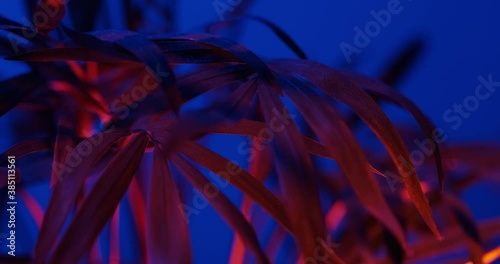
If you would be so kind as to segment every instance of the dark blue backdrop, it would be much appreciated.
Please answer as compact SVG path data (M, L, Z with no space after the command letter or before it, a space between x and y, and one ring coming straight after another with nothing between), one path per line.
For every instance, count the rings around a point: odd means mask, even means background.
M443 116L448 109L452 109L454 104L462 104L468 96L474 96L476 87L480 84L477 77L491 75L494 81L500 81L500 39L498 17L500 10L500 2L492 0L478 1L458 1L400 0L397 14L392 14L390 22L370 39L370 43L358 53L351 54L352 64L347 63L340 46L342 42L353 45L357 27L364 29L367 24L375 20L371 13L387 10L392 1L385 0L369 1L294 1L286 0L266 1L255 1L249 13L267 18L281 27L295 39L311 59L336 67L347 67L376 78L394 55L412 40L418 37L424 41L425 48L416 64L399 85L402 92L418 104L449 137L448 142L475 141L486 141L500 143L500 128L499 115L500 91L492 93L488 99L479 101L479 105L457 129L452 128L452 123L445 120ZM231 245L232 234L217 214L210 208L206 208L190 222L196 263L203 263L209 260L215 263L227 262L227 254L218 253L222 247L227 248ZM238 28L239 41L264 58L278 58L295 56L267 28L254 22L249 22ZM201 24L221 19L212 0L182 0L178 6L177 19L179 32L187 32L198 29ZM500 211L491 207L499 197L490 187L479 185L465 195L476 217L483 218L494 215L500 215ZM17 1L0 1L0 15L22 22L22 10ZM0 62L0 78L4 79L23 70L21 65L11 62ZM235 146L239 139L234 139L233 148L228 149L226 140L223 145L214 138L212 144L226 155L237 156ZM408 121L408 115L388 106L389 115L396 121ZM11 142L2 128L0 150L5 150ZM120 10L115 0L107 0L110 10ZM121 28L120 17L116 11L116 28ZM237 196L235 190L227 189L227 193ZM8 123L5 118L0 120L1 125ZM222 17L230 17L227 11Z

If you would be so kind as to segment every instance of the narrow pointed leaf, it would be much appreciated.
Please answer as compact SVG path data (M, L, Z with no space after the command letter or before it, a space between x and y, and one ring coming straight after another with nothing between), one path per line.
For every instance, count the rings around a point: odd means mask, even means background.
M258 204L272 216L285 228L289 230L291 227L282 202L277 199L275 195L270 192L264 185L246 171L234 163L228 160L216 153L200 145L191 142L187 142L179 147L179 151L195 162L201 165L220 176L257 202Z
M227 39L219 37L206 34L192 34L190 35L182 36L176 38L183 40L190 40L199 42L207 45L214 48L214 52L225 54L230 54L240 59L254 69L262 80L273 88L281 92L281 91L274 78L271 71L270 71L265 62L264 62L257 56L252 52L245 47L239 44Z
M215 27L223 25L231 25L235 23L233 22L238 22L246 19L256 21L264 25L273 31L274 34L291 50L301 59L307 59L307 56L297 43L282 29L278 26L272 22L264 18L256 16L250 16L245 16L228 19L211 25L208 27Z
M256 233L252 227L238 209L214 184L209 181L191 164L177 154L172 154L170 159L171 159L173 163L179 170L203 196L205 196L212 205L219 213L233 230L238 233L244 242L254 254L258 263L269 263L269 262L259 243ZM214 189L209 192L216 192L217 195L207 193L207 189L211 188Z
M426 135L427 139L432 141L434 145L431 149L431 154L435 160L439 183L441 190L443 190L444 172L439 144L437 141L442 139L435 136L441 134L429 119L414 103L397 91L380 82L368 78L351 72L342 72L345 76L349 77L370 93L384 98L408 111L416 120Z
M279 98L277 91L268 87L265 83L260 83L259 88L259 97L262 108L262 112L265 118L267 124L274 122L273 126L279 128L274 130L274 139L271 143L273 148L275 163L280 183L286 198L286 207L293 231L302 255L307 258L314 255L314 251L318 246L318 239L326 239L325 227L319 198L319 191L315 181L316 173L312 165L312 162L301 139L301 135L292 118Z
M71 119L71 116L66 112L62 112L60 115L57 126L57 130L56 139L54 147L54 154L52 166L51 183L50 181L51 188L56 184L58 180L58 176L62 174L61 169L64 168L63 164L74 148L76 143L75 141L76 137L74 124Z
M1 159L7 159L8 156L15 156L16 158L20 158L26 155L36 152L48 150L52 149L51 141L47 140L39 139L35 139L33 140L29 140L18 143L14 145L10 148L0 155ZM6 160L3 160L0 164L3 165L7 164Z
M159 146L155 146L154 150L153 163L148 202L148 228L147 232L148 240L148 258L151 263L162 263L166 262L181 263L191 263L191 251L188 226L185 220L186 216L182 210L179 210L182 204L173 178L167 164L166 156L162 151Z
M85 199L70 224L63 237L56 248L49 263L77 263L84 254L89 252L95 240L108 220L110 219L127 189L141 161L149 139L145 133L139 132L128 137L123 148L120 151L110 162Z
M328 95L350 107L372 130L386 147L411 198L420 214L430 229L438 239L440 235L432 216L432 212L428 201L420 185L419 179L416 173L415 167L411 164L408 151L396 129L389 119L375 101L355 83L341 74L330 68L321 64L313 62L290 60L281 60L271 63L280 67L286 71L294 72L313 83ZM319 70L322 74L317 74Z
M107 131L101 134L96 135L79 143L68 157L61 170L61 174L57 176L59 181L55 186L45 213L42 225L34 251L35 263L43 263L46 257L56 240L68 215L75 204L78 194L82 187L87 176L91 173L92 167L103 154L120 138L126 135L126 132L116 130L114 131ZM90 147L91 152L84 156L80 153L88 153Z
M145 199L138 182L138 178L136 176L130 185L128 192L128 199L131 208L132 214L136 228L139 242L140 250L140 258L142 263L149 263L148 258L147 249L148 251L147 234L147 211Z
M365 156L361 147L339 113L311 88L312 84L300 79L290 78L280 71L283 76L280 83L286 93L292 100L311 127L325 145L351 184L354 191L366 209L389 229L403 248L407 247L404 231L390 208L373 176L367 159Z

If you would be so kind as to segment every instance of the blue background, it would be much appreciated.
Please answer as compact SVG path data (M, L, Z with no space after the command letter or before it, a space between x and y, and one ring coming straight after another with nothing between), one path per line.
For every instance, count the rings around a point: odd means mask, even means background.
M495 81L500 81L500 40L498 16L500 9L500 1L459 1L401 0L403 11L399 14L393 15L390 24L381 31L360 54L352 54L353 64L347 65L339 45L342 41L352 44L355 33L353 28L357 26L361 28L374 19L370 14L371 10L379 11L387 8L388 1L287 1L283 0L267 1L259 0L251 6L248 13L269 19L291 35L311 59L335 67L346 67L376 78L396 54L417 37L425 43L425 49L411 70L399 84L399 89L416 103L449 136L448 143L471 141L500 143L500 128L499 115L500 92L494 92L489 99L480 102L479 108L455 130L443 118L444 112L456 103L462 103L467 96L473 95L478 84L478 77L492 75ZM209 206L190 222L195 263L203 263L209 260L214 263L227 262L227 254L220 254L221 248L230 248L233 233ZM277 38L269 29L255 22L245 22L236 32L239 41L260 56L267 59L287 57L296 57ZM213 1L183 0L178 3L176 17L178 32L188 32L199 29L202 24L220 20ZM491 208L499 198L494 189L487 186L478 185L464 195L477 218L484 218L500 214L498 207ZM18 1L0 1L0 15L21 22L24 11ZM18 74L25 69L18 63L0 62L0 80ZM236 148L227 148L225 144L236 146L242 139L232 139L222 145L215 137L210 143L226 156L237 156ZM118 1L110 0L105 3L110 10L115 10L113 28L123 29ZM393 121L407 122L408 115L389 106L385 106ZM0 150L5 150L11 143L5 129L1 129ZM224 190L238 202L239 196L231 187ZM0 122L2 126L9 122L4 117ZM225 13L224 17L229 17L231 13Z

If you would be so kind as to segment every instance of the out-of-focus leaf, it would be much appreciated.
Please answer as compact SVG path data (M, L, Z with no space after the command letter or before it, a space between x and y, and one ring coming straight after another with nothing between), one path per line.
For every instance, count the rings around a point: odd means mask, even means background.
M45 213L44 218L34 253L35 259L35 263L43 263L46 256L50 251L59 234L66 219L74 205L78 194L81 189L86 178L91 171L94 164L118 139L126 135L125 131L107 131L89 138L79 143L69 156L65 163L62 172L59 176L60 181L55 186ZM84 158L81 153L87 153L89 146L91 151Z
M276 259L281 245L282 245L283 241L286 237L287 233L284 229L279 226L277 226L277 227L273 232L267 243L266 252L272 262L276 263Z
M15 156L16 158L20 158L24 156L35 152L48 150L52 149L51 141L47 140L39 139L35 139L33 140L29 140L18 143L14 145L3 153L0 156L2 160L0 163L2 165L7 165L7 160L6 160L8 156Z
M456 249L458 247L462 246L467 235L463 231L461 227L457 226L449 229L443 233L443 240L439 241L431 237L427 236L419 240L414 247L414 253L409 260L416 261L434 257ZM500 237L500 219L497 218L493 219L482 221L477 224L481 236L484 240L488 240Z
M47 33L51 31L57 27L62 20L65 14L65 6L64 4L65 0L40 0L34 14L38 14L33 16L34 20L33 22L36 27L40 32ZM38 19L42 18L42 20Z
M103 1L97 0L88 0L84 2L80 1L69 1L67 4L68 9L71 16L73 25L75 29L81 32L85 32L92 31L94 28L98 15L100 9L103 4Z
M396 57L389 65L389 66L382 75L380 79L385 84L392 86L397 85L398 83L404 76L415 62L417 58L421 53L424 47L423 42L419 40L415 40L409 45L399 54Z
M36 8L37 8L38 4L37 5L38 0L26 0L24 1L28 17L32 17L35 12Z
M11 20L6 18L0 17L0 30L4 30L8 32L6 37L4 41L6 40L10 46L8 50L12 50L15 54L19 52L24 51L28 48L33 46L38 48L47 47L47 39L44 35L39 32L34 28L23 25ZM27 41L21 41L16 39L10 34L14 34Z
M497 246L497 247L489 251L482 257L482 261L487 264L492 264L496 261L500 259L500 246ZM468 262L464 264L473 264L470 262Z
M344 219L345 218L347 209L345 203L341 201L337 201L333 203L333 204L325 215L325 219L327 227L327 231L331 232L335 230L340 224L343 218Z
M212 205L221 215L231 228L240 235L244 242L254 254L258 263L269 263L267 258L260 245L255 231L238 209L216 186L209 181L191 164L177 154L173 153L170 158L175 166L191 183ZM207 194L207 188L213 188L212 191L216 191L217 195L212 194Z
M0 82L0 116L2 116L22 101L29 95L33 92L40 83L40 79L37 74L29 73Z
M102 256L101 244L99 239L97 239L94 244L90 252L89 257L92 262L98 262L96 263L102 262L104 258Z
M66 28L67 33L74 42L83 47L90 47L103 53L110 52L119 56L125 51L133 55L138 60L144 63L149 73L155 78L167 95L167 99L175 111L180 107L180 96L176 86L176 81L175 76L168 62L161 49L152 41L146 37L140 34L128 31L110 31L96 32L92 34L79 33ZM121 48L121 53L118 48Z
M42 223L44 213L43 209L35 197L32 196L28 191L23 188L18 188L17 193L19 197L23 202L27 209L29 213L32 217L37 227L40 228Z
M60 242L54 251L53 255L49 263L77 263L84 254L89 251L93 243L108 220L112 215L127 189L142 159L146 147L149 140L146 133L141 132L128 136L124 146L120 151L110 162L89 193L76 213L64 235Z
M52 165L52 171L50 184L52 188L58 181L58 176L62 174L63 164L74 148L76 144L76 136L75 125L72 121L72 118L67 111L59 113L60 115L57 126L57 131L55 143L54 148L54 155Z
M450 194L446 193L443 194L444 204L444 209L450 211L450 213L454 219L459 225L466 236L465 243L468 246L471 259L474 264L483 264L482 260L483 252L483 247L478 228L472 215L465 204L460 199Z
M129 188L128 193L128 198L137 232L137 235L139 239L140 253L141 262L148 263L148 256L147 252L148 248L147 244L147 212L146 203L143 195L140 188L137 176L132 181Z
M480 169L493 169L498 168L498 158L500 155L500 145L497 143L477 142L475 143L465 143L449 145L444 151L443 157L448 161L471 165L475 168Z
M115 33L111 41L129 51L147 66L147 70L153 75L164 91L171 106L176 112L180 106L180 95L177 89L175 76L166 58L163 54L161 49L153 42L147 38L139 34L131 32L125 32L121 33ZM108 36L104 37L106 35L101 35L103 41L109 41Z
M116 263L120 263L121 258L120 249L120 206L119 203L111 217L110 225L109 244L109 255L110 261Z
M261 182L264 182L272 172L273 166L272 151L268 148L265 147L261 139L257 138L251 140L254 151L249 155L252 155L248 158L249 166L248 173ZM244 263L246 252L244 245L240 237L235 233L231 250L230 263ZM247 219L251 222L252 216L253 200L247 195L243 194L240 210Z
M272 30L275 35L291 50L301 59L307 59L307 57L298 44L283 30L272 22L264 18L256 16L246 15L248 16L237 17L224 20L210 25L209 27L225 26L232 25L237 22L247 19L259 22L267 27Z
M162 151L159 146L155 146L154 150L153 163L148 202L148 228L147 232L148 240L148 260L152 263L162 263L166 261L176 263L191 263L191 251L188 226L185 220L186 218L183 210L178 211L182 206L175 182L167 165L167 157Z

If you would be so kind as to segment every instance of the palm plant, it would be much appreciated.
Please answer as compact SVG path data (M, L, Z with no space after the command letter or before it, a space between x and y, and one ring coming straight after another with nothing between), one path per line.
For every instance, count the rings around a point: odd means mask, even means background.
M305 55L286 33L264 18L247 17L269 26L299 58L265 61L243 46L227 38L211 34L170 34L150 35L144 24L146 17L129 1L125 1L128 28L135 31L90 31L95 27L100 1L81 2L43 1L36 5L28 1L32 14L45 14L45 23L35 21L35 29L4 18L0 19L2 55L8 60L25 62L30 71L0 83L1 100L0 115L23 117L12 124L17 134L16 143L2 154L4 167L10 155L20 159L51 161L50 174L41 170L36 176L18 177L17 192L39 228L33 254L18 257L4 256L4 261L43 263L128 263L192 263L189 218L195 217L197 208L185 186L191 185L205 198L235 233L230 258L231 263L275 263L280 250L287 252L287 261L311 263L415 263L466 246L470 255L447 258L454 263L460 260L484 263L497 258L500 248L485 253L483 242L499 238L499 221L476 223L457 194L472 182L485 178L499 166L488 156L465 155L479 146L448 146L442 154L434 125L410 100L389 86L415 53L412 47L380 81L306 60ZM415 130L400 131L379 106L383 100L407 110L419 125L424 136L434 147L417 174L405 140L414 137ZM214 135L245 137L249 164L239 164L206 145L206 139ZM135 227L137 260L124 260L119 249L121 208L129 208ZM386 152L363 147L354 134L359 124L367 126L384 146ZM44 206L24 186L50 180L50 201ZM147 6L157 7L167 19L159 26L161 34L173 28L171 5L163 6L160 1L147 1ZM109 223L111 231L109 255L103 254L99 238ZM235 187L244 195L239 206L223 192L228 183ZM444 166L448 160L471 165L472 169L464 175L464 169ZM74 29L61 25L66 8L70 11ZM257 222L274 223L269 239L263 236L264 229ZM240 20L235 18L212 26L222 30ZM283 243L291 238L295 243Z

